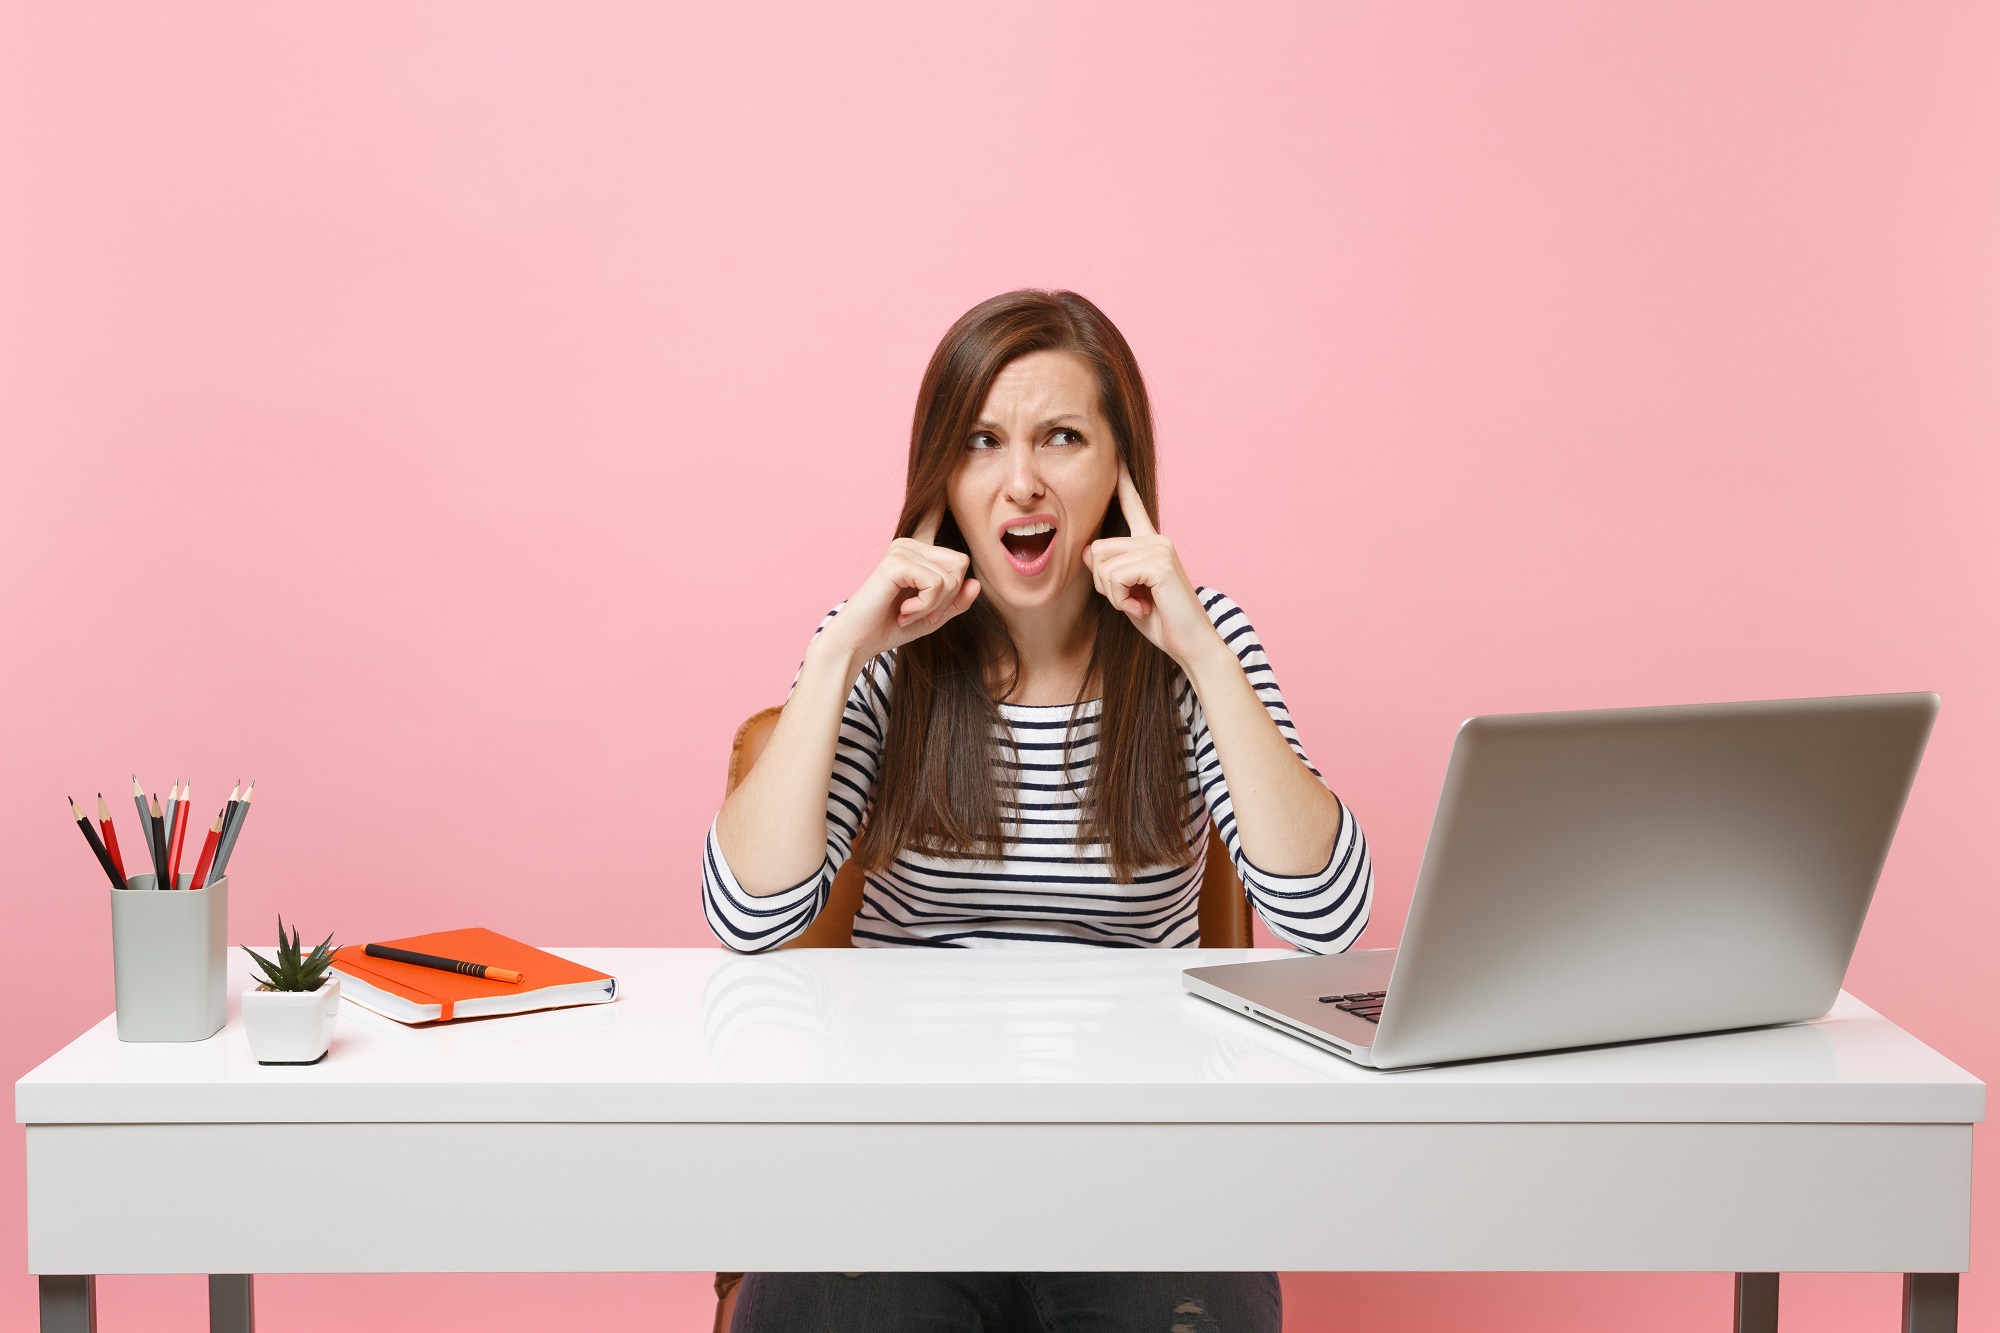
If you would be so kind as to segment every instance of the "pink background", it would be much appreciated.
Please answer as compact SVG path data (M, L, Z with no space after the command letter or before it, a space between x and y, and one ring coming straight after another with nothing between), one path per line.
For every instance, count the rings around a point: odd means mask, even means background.
M1134 342L1159 404L1165 525L1197 578L1239 597L1262 628L1309 745L1373 837L1381 897L1366 944L1395 942L1455 722L1484 711L1931 688L1947 701L1848 984L1976 1074L2000 1068L1990 957L1994 906L2000 463L2000 12L1987 4L1819 4L888 7L835 14L820 5L11 4L0 17L0 827L13 865L0 965L0 1066L16 1078L112 1007L105 896L62 800L189 777L205 810L240 776L263 780L237 867L232 939L267 941L275 912L352 940L479 922L542 942L707 945L694 872L735 722L781 696L814 619L865 575L894 521L913 390L933 341L974 300L1022 284L1074 286L1103 304ZM1726 1276L1290 1276L1294 1329L1471 1330L1721 1329L1729 1314ZM706 1328L707 1275L265 1279L258 1295L269 1328L331 1331L358 1301L406 1311L401 1328ZM1787 1330L1892 1328L1895 1277L1788 1278ZM199 1278L108 1278L106 1329L204 1329ZM9 1127L0 1202L0 1326L29 1328L20 1130ZM2000 1177L1982 1160L1966 1328L2000 1324L1991 1221Z

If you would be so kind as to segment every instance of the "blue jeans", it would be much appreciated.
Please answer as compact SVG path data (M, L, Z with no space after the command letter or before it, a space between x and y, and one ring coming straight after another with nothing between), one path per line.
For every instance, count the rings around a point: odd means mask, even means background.
M1275 1273L1222 1273L982 1273L746 1274L739 1291L730 1333L1280 1333L1282 1300Z

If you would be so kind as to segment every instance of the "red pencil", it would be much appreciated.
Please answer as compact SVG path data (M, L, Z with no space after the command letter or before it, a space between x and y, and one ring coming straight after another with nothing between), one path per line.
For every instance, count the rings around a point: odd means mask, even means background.
M191 882L191 890L199 890L203 888L218 844L223 822L219 815L211 826L205 838Z
M98 793L99 818L104 843L121 879L126 878L113 822L102 794Z
M184 798L176 805L171 833L168 870L168 888L178 888L178 867L181 860L190 802Z

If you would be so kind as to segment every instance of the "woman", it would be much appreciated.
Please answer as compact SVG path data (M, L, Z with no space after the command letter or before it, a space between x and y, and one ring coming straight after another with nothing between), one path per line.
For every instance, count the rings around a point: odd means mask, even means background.
M741 951L769 949L802 932L825 903L836 871L853 854L867 873L853 932L856 945L1189 947L1198 943L1197 902L1212 819L1255 908L1278 936L1316 953L1347 949L1367 923L1373 875L1360 829L1305 757L1254 629L1230 599L1192 584L1155 522L1156 473L1150 410L1141 375L1123 336L1093 304L1070 292L1019 291L985 301L955 323L933 355L917 399L899 535L863 584L819 625L763 756L720 809L704 849L704 910L722 942ZM923 1328L994 1328L1011 1305L1032 1309L1051 1329L1168 1329L1188 1292L1223 1331L1278 1327L1274 1274L749 1275L738 1298L737 1329L892 1328L891 1311Z

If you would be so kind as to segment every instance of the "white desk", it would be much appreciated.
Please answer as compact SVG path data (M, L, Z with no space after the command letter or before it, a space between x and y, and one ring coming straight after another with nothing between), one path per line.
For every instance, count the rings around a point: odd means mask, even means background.
M718 950L561 949L622 979L617 1004L414 1031L347 1005L328 1058L313 1068L257 1066L237 1020L198 1045L121 1044L108 1017L17 1083L17 1118L27 1126L30 1271L43 1275L45 1331L91 1328L95 1273L209 1272L219 1326L248 1327L253 1272L768 1270L1699 1270L1739 1272L1739 1324L1774 1330L1778 1271L1879 1271L1908 1273L1909 1329L1953 1328L1958 1274L1968 1266L1972 1125L1983 1118L1985 1085L1848 996L1816 1024L1387 1074L1360 1069L1181 992L1180 968L1274 952L808 950L741 958ZM249 1201L263 1183L323 1180L325 1227L275 1227ZM385 1208L369 1181L391 1182L425 1204Z

